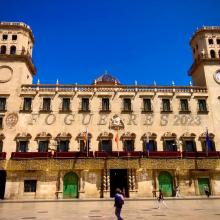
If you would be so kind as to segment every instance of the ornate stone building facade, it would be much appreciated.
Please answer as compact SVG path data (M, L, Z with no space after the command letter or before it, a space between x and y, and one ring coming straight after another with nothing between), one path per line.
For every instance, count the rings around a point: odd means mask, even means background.
M121 188L127 197L152 197L152 191L162 189L166 196L173 196L175 187L179 185L182 195L187 196L204 194L204 186L208 186L212 195L220 195L220 137L219 133L220 123L220 27L203 27L195 32L190 42L193 52L194 61L189 71L193 83L188 86L159 86L155 84L151 86L133 85L123 85L114 77L107 73L98 78L90 85L63 85L58 82L54 85L32 84L32 80L36 72L32 59L32 51L34 39L31 29L23 23L0 22L0 198L11 199L95 198L108 198L113 196L116 187Z

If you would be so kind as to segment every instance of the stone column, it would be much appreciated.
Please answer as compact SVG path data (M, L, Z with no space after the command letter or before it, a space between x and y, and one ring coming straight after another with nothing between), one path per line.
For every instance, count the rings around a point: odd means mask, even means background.
M137 195L137 190L136 175L136 170L134 169L129 169L128 171L128 175L129 187L128 185L129 189L129 195L132 199L132 197L136 197Z
M79 198L85 198L85 185L86 173L89 171L85 170L81 170L80 172L79 187Z
M109 198L110 196L110 173L108 172L111 172L107 169L105 169L103 170L102 179L102 186L103 194L103 198Z

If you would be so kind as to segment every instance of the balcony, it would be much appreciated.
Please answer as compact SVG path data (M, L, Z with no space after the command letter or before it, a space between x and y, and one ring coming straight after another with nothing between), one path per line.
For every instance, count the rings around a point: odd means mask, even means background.
M69 152L54 152L54 156L53 154L54 159L64 159L79 158L88 158L86 157L92 158L93 157L93 153L92 151L88 152L88 156L87 156L87 152L73 151Z
M196 158L197 154L197 152L193 151L183 151L182 153L182 157L185 158Z
M183 151L182 153L182 157L185 158L219 158L220 156L220 152L218 151L214 151L208 152L208 154L204 151L191 152Z
M130 152L124 151L113 151L109 152L103 151L95 151L95 157L98 158L105 158L120 157L140 157L142 156L142 152L140 151L134 151Z
M6 152L0 152L0 160L2 160L6 159Z
M207 153L208 152L202 151L197 151L197 157L200 158L207 158L205 157L212 158L219 158L220 156L220 152L218 151L211 151Z
M11 159L46 159L51 158L52 154L51 152L12 152L11 155Z
M167 159L172 158L181 158L181 152L179 151L150 151L148 155L148 152L143 152L144 157L155 158L162 158L166 159L169 158Z

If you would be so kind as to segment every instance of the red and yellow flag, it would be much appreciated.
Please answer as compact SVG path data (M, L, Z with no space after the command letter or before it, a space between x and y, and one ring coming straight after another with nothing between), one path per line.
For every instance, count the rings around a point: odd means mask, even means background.
M118 128L116 131L115 140L116 144L117 142L117 148L118 146L119 139Z

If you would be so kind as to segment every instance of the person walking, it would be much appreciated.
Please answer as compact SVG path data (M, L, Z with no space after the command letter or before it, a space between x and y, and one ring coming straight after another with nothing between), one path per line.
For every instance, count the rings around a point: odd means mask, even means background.
M123 220L121 217L121 210L124 203L124 198L120 189L118 188L116 188L115 201L114 205L115 209L115 214L117 218L117 220Z
M209 188L206 184L206 186L204 186L204 191L207 197L208 199L210 195Z
M175 197L180 197L180 189L178 184L175 189Z
M168 208L168 207L165 202L164 199L164 198L161 188L159 191L159 195L157 199L158 203L156 204L158 204L157 208L159 209L161 205L161 202L164 206L164 207Z

